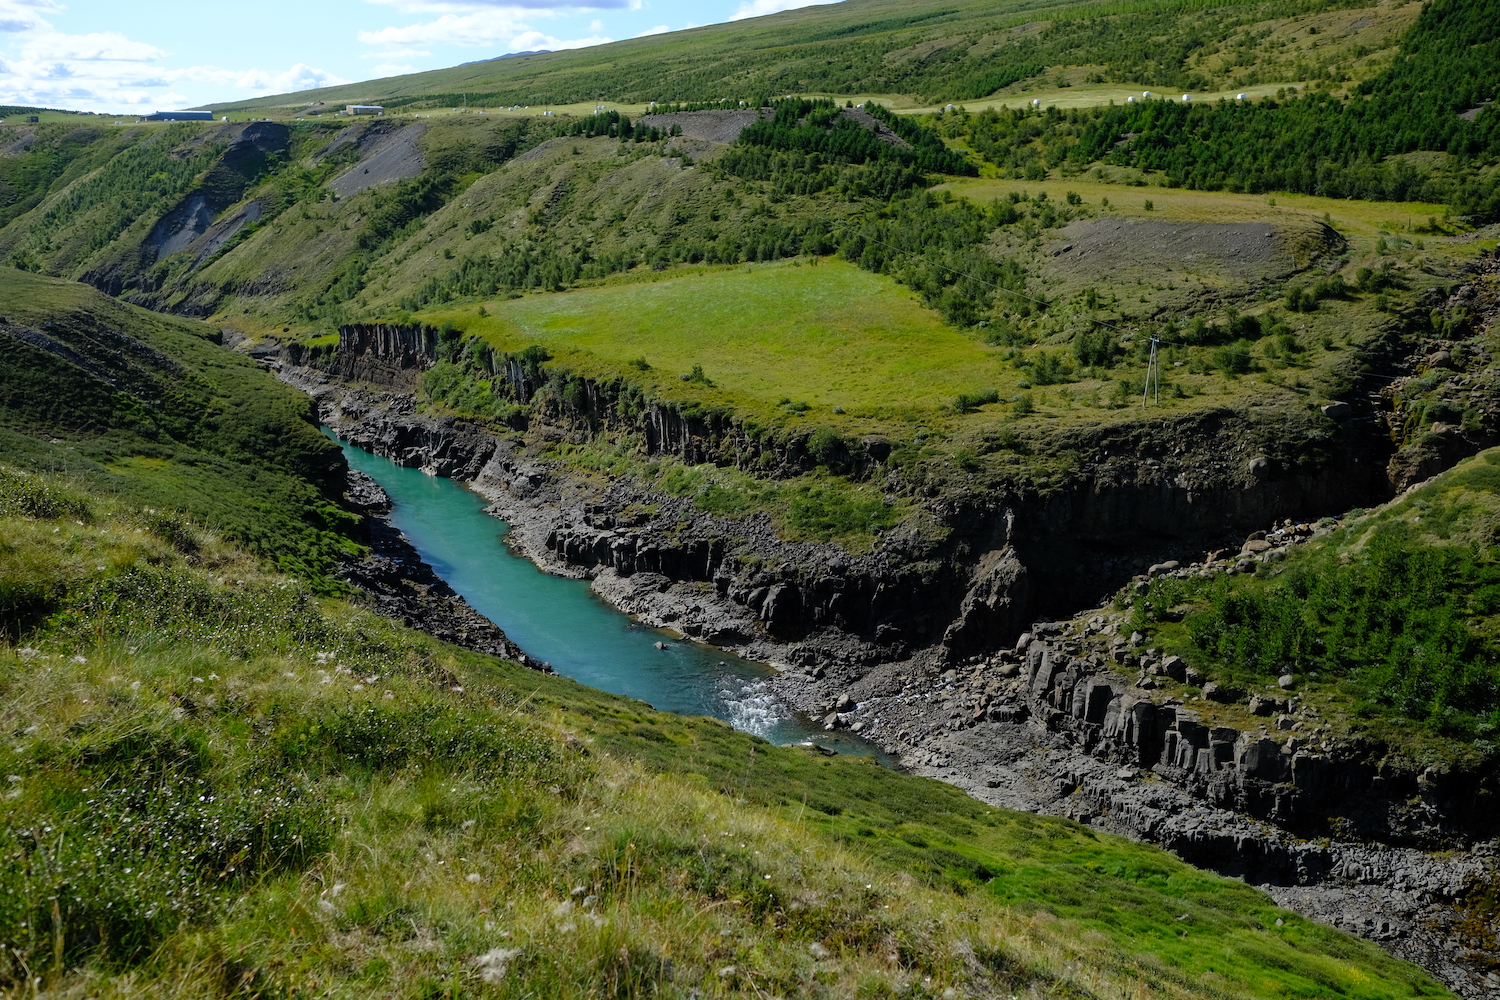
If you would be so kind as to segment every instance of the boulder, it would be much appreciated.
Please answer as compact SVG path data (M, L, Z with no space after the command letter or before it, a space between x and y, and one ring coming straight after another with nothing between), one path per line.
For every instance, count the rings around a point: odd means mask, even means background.
M1295 688L1296 684L1296 679L1294 675L1290 674L1282 674L1277 681L1278 687L1283 690L1291 690Z
M1352 415L1352 409L1347 402L1336 401L1322 406L1321 410L1323 414L1331 419L1338 420L1343 420Z

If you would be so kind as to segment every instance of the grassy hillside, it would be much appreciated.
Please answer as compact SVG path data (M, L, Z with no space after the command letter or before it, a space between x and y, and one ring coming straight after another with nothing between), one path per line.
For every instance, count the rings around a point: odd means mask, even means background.
M1403 749L1407 766L1480 771L1491 769L1500 753L1500 662L1495 653L1500 620L1500 453L1491 448L1373 512L1353 512L1326 537L1291 549L1284 562L1263 563L1255 574L1204 579L1159 579L1137 606L1137 619L1158 644L1179 653L1209 679L1229 690L1251 693L1276 689L1278 676L1292 674L1302 698L1315 705L1338 734Z
M5 303L0 342L0 462L34 470L63 471L98 490L155 510L165 526L184 515L217 528L288 571L327 588L339 557L353 551L354 518L341 509L344 463L338 448L319 434L306 397L282 386L254 361L221 348L219 331L198 323L157 314L110 299L88 286L0 268L0 300Z
M1199 873L1161 852L1058 820L992 810L947 786L890 772L867 761L778 748L709 720L660 715L639 704L448 647L310 592L198 526L193 550L130 501L100 497L63 480L0 468L0 595L48 591L54 610L0 649L0 717L11 736L0 751L9 791L0 800L0 986L10 991L122 996L294 995L858 996L1039 994L1102 997L1447 996L1427 975L1347 936L1284 912L1244 885Z
M213 106L220 113L372 100L393 108L446 108L467 101L470 108L583 104L585 112L601 99L633 106L650 101L750 100L786 93L904 96L919 105L979 99L995 93L1075 85L1126 84L1195 91L1365 76L1389 62L1395 38L1415 17L1416 5L1290 0L1266 3L1178 2L1140 4L1029 0L1002 3L872 0L846 2L574 51L513 58L315 91ZM1321 39L1306 38L1309 26L1328 33Z

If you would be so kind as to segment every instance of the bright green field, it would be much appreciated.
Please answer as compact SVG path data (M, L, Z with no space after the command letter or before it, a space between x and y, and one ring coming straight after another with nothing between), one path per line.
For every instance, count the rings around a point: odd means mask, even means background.
M662 389L674 384L697 363L727 395L773 405L784 397L822 407L868 408L933 407L948 404L956 394L1008 380L997 352L949 326L896 283L841 261L824 260L816 265L800 262L744 266L643 283L625 284L486 304L488 319L461 312L452 319L505 351L540 343L566 362L591 368L582 351L613 369L644 355Z

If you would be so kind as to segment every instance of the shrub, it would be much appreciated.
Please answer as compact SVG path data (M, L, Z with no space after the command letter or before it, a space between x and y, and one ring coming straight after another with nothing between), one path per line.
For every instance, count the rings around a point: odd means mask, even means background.
M1232 344L1213 351L1210 358L1212 365L1217 368L1224 374L1231 377L1247 373L1252 369L1250 342L1243 340L1239 340Z
M982 406L999 402L999 391L992 388L968 393L962 393L955 397L953 404L954 410L959 413L970 413Z

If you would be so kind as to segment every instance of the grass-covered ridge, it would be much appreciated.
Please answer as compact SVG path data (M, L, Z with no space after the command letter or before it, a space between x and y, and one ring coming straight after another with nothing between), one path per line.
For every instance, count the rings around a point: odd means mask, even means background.
M390 107L447 108L466 98L472 107L567 105L606 99L619 102L748 100L777 94L906 95L924 104L984 98L998 90L1115 82L1191 90L1224 89L1271 81L1337 80L1389 57L1391 25L1409 23L1409 11L1356 3L1289 0L1259 3L1179 2L1139 4L1034 0L1006 3L869 0L861 3L787 11L777 15L615 43L590 51L547 53L216 106L217 111L230 113L371 99ZM1288 27L1343 16L1347 22L1363 17L1383 28L1354 44L1288 45Z
M1265 563L1257 574L1198 580L1158 579L1137 613L1163 645L1181 654L1205 676L1230 689L1252 692L1274 689L1279 675L1293 674L1299 690L1345 733L1372 737L1427 763L1449 763L1471 768L1490 766L1500 752L1500 556L1500 453L1492 448L1374 512L1351 515L1328 536L1292 550L1284 563Z
M339 560L353 552L354 517L341 508L344 463L338 447L319 434L308 398L280 384L254 360L221 347L219 331L200 323L160 315L110 299L87 286L0 267L0 301L4 301L5 319L0 335L0 461L23 468L67 472L99 491L115 494L168 516L185 514L222 531L289 572L327 586Z
M0 807L0 930L9 945L0 965L6 988L77 991L96 996L262 993L545 996L882 996L1017 993L1105 997L1444 996L1436 982L1368 944L1292 916L1245 886L1198 872L1154 849L1095 834L1066 821L991 810L945 785L888 772L870 762L777 748L708 720L683 718L449 647L314 594L198 526L165 528L139 509L50 478L7 471L0 482L0 587L50 590L57 608L0 650L0 767L10 777ZM191 558L176 532L193 533Z

